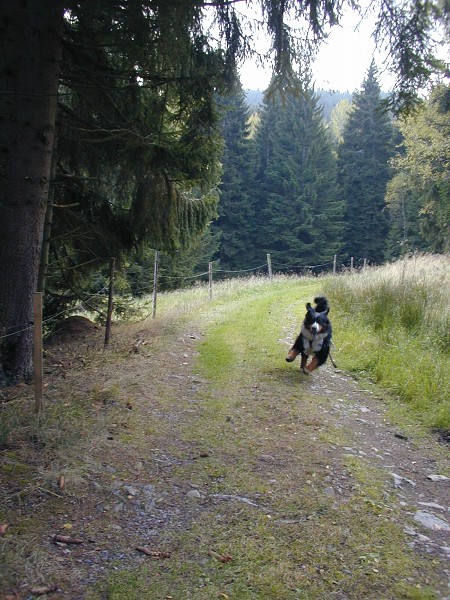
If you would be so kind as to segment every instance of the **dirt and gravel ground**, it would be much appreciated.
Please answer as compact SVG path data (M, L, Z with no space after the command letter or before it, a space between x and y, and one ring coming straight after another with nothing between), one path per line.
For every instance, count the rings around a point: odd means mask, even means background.
M180 477L177 467L206 459L215 450L180 434L203 410L200 399L210 384L194 372L194 362L203 332L190 325L162 336L151 325L113 342L112 352L101 354L101 332L91 332L74 351L69 340L49 346L46 358L46 378L49 395L83 388L99 411L108 410L113 416L93 441L83 445L80 471L67 467L65 487L58 487L60 465L36 463L43 477L29 486L29 494L24 492L13 468L11 478L2 477L2 515L9 525L0 541L20 547L22 537L24 562L14 585L1 590L3 600L33 598L47 589L47 596L83 600L91 586L112 572L134 568L149 557L137 548L163 553L172 551L170 541L200 518L203 511L225 502L264 506L265 499L248 493L215 494ZM266 378L248 382L239 392L244 405L274 398L272 420L280 428L290 420L278 403L288 384L297 401L308 397L304 418L296 422L292 435L299 436L319 451L314 460L327 472L317 485L336 507L346 502L356 484L345 464L358 459L384 473L385 503L392 505L392 516L406 533L407 542L417 555L432 555L438 579L430 584L444 600L450 598L450 490L448 446L436 437L419 434L413 427L399 426L390 422L386 405L375 387L361 385L353 377L328 365L309 377L299 373L298 365L282 369L284 348L280 347L279 366ZM296 460L287 447L281 445L257 451L258 467L269 482ZM13 444L2 452L3 465L12 466L24 450ZM226 416L226 425L239 433L239 420L232 414ZM79 544L54 541L57 534L81 539ZM30 537L29 527L36 527L36 533ZM138 438L136 424L141 424Z

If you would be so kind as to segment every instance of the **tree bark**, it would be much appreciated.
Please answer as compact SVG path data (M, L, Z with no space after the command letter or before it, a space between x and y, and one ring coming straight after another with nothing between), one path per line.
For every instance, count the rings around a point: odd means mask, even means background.
M36 286L49 184L56 117L61 43L64 13L62 0L2 0L0 8L0 38L1 42L0 63L0 386L30 380L32 373L32 324L33 296Z

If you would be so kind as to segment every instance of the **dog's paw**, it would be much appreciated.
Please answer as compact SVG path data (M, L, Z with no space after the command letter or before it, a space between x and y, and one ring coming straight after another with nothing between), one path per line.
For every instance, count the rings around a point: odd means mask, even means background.
M310 371L305 367L304 368L303 366L302 371L305 375L310 375Z
M292 362L295 360L299 353L294 349L291 349L288 353L286 360L288 362Z

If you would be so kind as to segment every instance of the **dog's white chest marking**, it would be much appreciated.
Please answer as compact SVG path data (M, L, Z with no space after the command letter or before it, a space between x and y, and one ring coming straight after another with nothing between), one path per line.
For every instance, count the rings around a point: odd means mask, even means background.
M328 333L324 332L316 334L312 334L306 327L302 327L302 334L304 338L304 350L306 354L310 355L315 353L321 350L323 346L324 340L327 337Z

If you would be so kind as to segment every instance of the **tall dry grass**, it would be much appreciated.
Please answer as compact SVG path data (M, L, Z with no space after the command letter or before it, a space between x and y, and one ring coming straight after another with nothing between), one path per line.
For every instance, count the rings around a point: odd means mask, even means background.
M333 307L333 320L335 328L335 342L341 363L348 369L367 373L380 383L390 389L419 414L427 425L438 428L450 429L450 256L415 255L393 263L359 272L327 279L325 288Z

